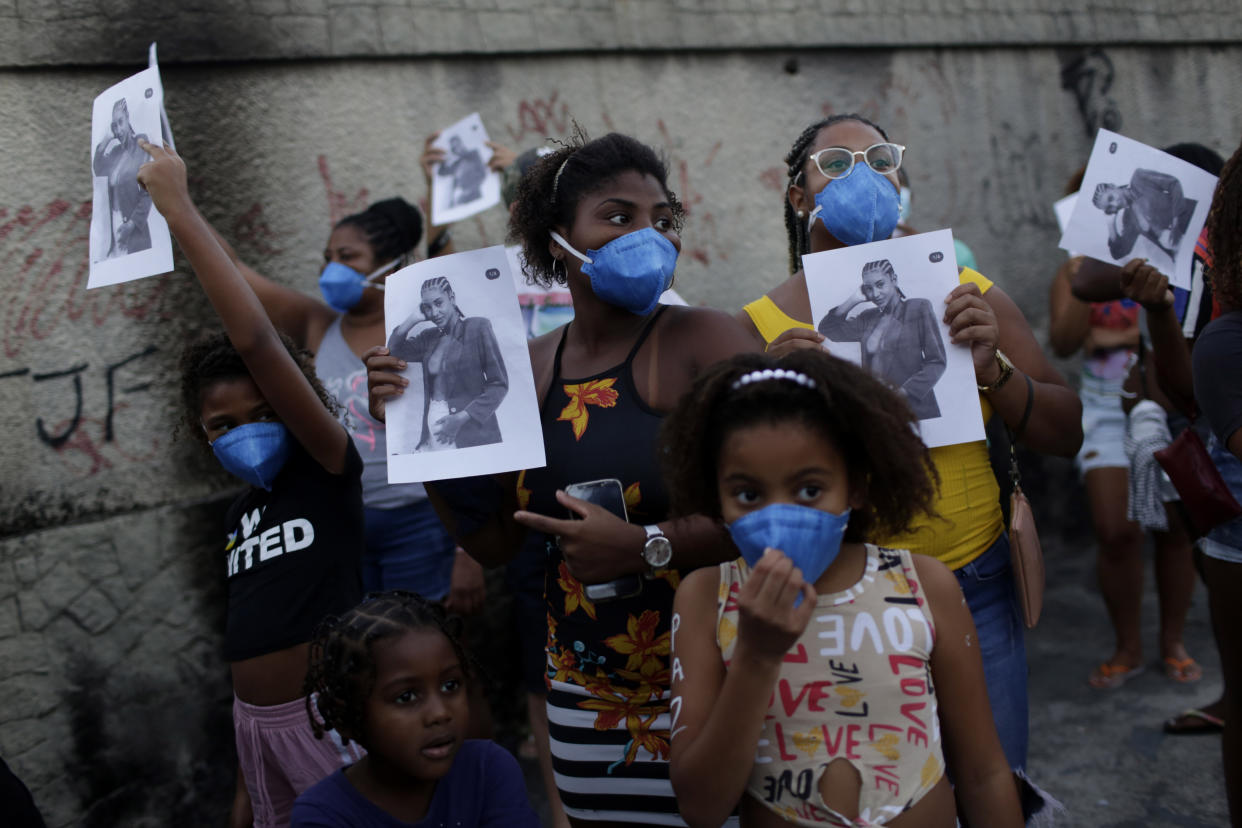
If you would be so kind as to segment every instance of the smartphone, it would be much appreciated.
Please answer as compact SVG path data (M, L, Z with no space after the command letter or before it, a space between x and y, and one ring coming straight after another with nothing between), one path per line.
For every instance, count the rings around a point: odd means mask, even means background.
M601 506L624 521L628 521L623 488L618 479L602 479L593 481L571 484L565 488L566 493L573 497ZM601 602L636 596L642 592L642 577L635 574L604 583L587 585L583 588L586 597L593 602ZM571 512L571 518L578 518L577 514Z

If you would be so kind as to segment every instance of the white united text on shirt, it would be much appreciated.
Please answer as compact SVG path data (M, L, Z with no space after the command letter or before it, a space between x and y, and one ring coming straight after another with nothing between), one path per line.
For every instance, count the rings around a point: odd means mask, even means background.
M251 568L257 563L306 548L312 544L315 536L313 524L304 518L293 518L278 525L269 527L258 534L253 534L261 521L263 509L257 508L242 515L240 529L242 540L237 539L238 531L231 534L226 548L227 558L227 576L231 577Z

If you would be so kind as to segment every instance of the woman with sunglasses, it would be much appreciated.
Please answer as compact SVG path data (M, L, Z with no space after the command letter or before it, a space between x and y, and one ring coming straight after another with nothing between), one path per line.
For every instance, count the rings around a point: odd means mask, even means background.
M898 171L905 148L890 141L882 129L858 115L836 115L811 125L800 135L786 157L788 180L784 207L791 277L742 310L738 319L773 353L820 347L825 337L813 329L805 277L800 265L802 255L890 238L899 218ZM977 626L993 714L1010 766L1020 772L1025 766L1028 737L1027 672L1022 622L1018 616L998 484L990 464L985 440L930 450L940 485L934 515L924 517L910 536L873 539L881 544L934 556L955 571ZM1025 420L1022 441L1031 449L1072 458L1081 443L1081 407L1076 395L1045 357L1020 309L1001 289L975 270L962 268L959 285L945 299L943 318L950 328L951 342L970 344L985 422L997 413L1012 430Z

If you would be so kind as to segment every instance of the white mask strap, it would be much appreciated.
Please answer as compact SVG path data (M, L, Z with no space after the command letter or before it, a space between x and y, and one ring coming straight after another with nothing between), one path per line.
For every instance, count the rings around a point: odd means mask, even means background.
M813 227L817 215L821 212L822 208L818 203L815 208L810 213L808 219L808 223L807 227L809 233Z
M570 253L584 263L593 265L593 261L578 251L561 236L555 231L549 231L552 238Z
M365 283L370 283L378 277L386 273L401 262L401 257L399 257L374 271L363 279ZM370 286L381 290L385 289L383 284L371 284Z

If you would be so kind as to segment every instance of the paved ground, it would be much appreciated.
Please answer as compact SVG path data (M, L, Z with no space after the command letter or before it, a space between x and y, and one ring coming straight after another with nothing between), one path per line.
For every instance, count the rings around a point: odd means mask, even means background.
M1135 826L1227 826L1219 735L1171 736L1161 732L1162 720L1187 707L1204 705L1220 696L1222 678L1209 627L1206 590L1198 584L1186 629L1187 649L1204 666L1204 680L1187 686L1166 678L1159 664L1155 597L1151 582L1150 549L1147 558L1148 585L1144 607L1144 628L1148 670L1114 691L1097 691L1084 682L1093 665L1111 652L1112 639L1108 621L1094 584L1093 550L1079 541L1045 546L1049 584L1044 620L1027 640L1032 703L1030 766L1032 777L1067 805L1069 826L1128 828Z
M1029 766L1031 777L1065 805L1067 812L1057 824L1085 828L1215 828L1228 825L1218 736L1168 736L1160 729L1163 720L1186 707L1203 705L1219 697L1221 686L1219 665L1210 633L1205 589L1198 583L1186 630L1187 649L1202 663L1206 676L1197 684L1183 685L1166 678L1159 666L1156 602L1151 580L1151 549L1146 550L1147 584L1144 609L1144 631L1148 660L1147 671L1112 692L1093 690L1085 681L1092 667L1111 652L1112 634L1095 584L1094 549L1084 515L1074 510L1085 501L1072 473L1058 462L1051 464L1044 484L1031 493L1037 509L1050 498L1061 502L1062 515L1040 517L1049 583L1043 620L1028 636L1031 702L1031 744ZM533 763L527 763L531 795L546 816L546 807Z

